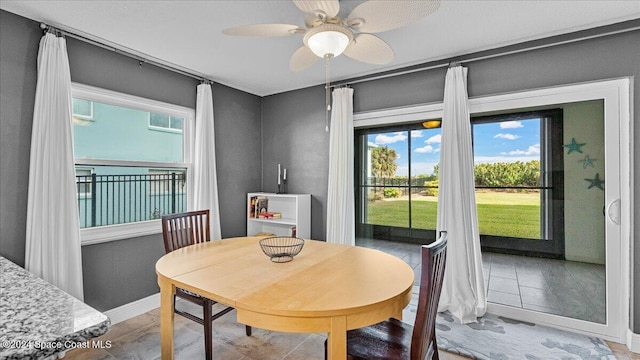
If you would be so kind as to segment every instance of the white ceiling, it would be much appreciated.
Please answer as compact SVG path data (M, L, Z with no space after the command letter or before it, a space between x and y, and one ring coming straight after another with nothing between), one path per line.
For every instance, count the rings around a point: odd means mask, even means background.
M302 35L279 38L252 38L227 36L222 34L223 29L251 23L287 23L304 27L304 16L291 1L157 1L149 0L127 1L30 1L0 0L0 8L36 20L82 34L87 34L113 44L130 49L151 59L157 59L203 75L215 81L262 96L324 83L324 65L321 60L303 72L296 73L289 71L289 58L302 44ZM380 66L364 64L341 55L331 61L331 77L335 81L425 62L453 57L468 53L632 19L640 18L640 0L617 1L611 0L460 0L454 1L442 0L440 8L432 15L406 27L378 34L395 50L396 58L391 64ZM341 0L341 16L345 16L361 1Z

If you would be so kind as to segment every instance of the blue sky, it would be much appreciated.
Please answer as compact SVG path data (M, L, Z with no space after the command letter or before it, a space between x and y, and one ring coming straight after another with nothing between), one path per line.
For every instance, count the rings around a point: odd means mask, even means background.
M489 163L539 160L540 152L540 122L538 118L529 120L509 121L474 125L474 163ZM397 160L398 166L396 175L403 176L408 175L408 137L411 136L412 175L425 174L431 174L435 165L439 163L441 139L441 128L416 130L410 131L381 133L368 135L369 144L376 146L387 146L396 150L399 156Z

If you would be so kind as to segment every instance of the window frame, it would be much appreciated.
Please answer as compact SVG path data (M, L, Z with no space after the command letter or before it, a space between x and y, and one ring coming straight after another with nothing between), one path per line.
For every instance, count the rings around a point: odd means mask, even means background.
M91 121L93 121L93 105L94 101L78 96L79 97L73 97L72 95L72 98L76 98L82 100L88 101L90 104L90 114L88 115L78 114L74 112L73 111L73 105L72 108L72 116L81 119Z
M183 162L158 162L123 160L113 160L90 158L74 158L75 167L116 166L173 169L186 172L188 180L192 176L192 156L194 139L193 137L195 125L195 110L190 108L118 92L72 82L72 98L78 98L91 101L93 110L93 102L97 102L149 112L160 113L183 118ZM81 239L81 245L88 245L161 233L160 219L144 221L110 225L80 229ZM191 187L189 180L186 185L188 194ZM190 196L187 196L187 207L190 207L189 200Z
M162 126L154 125L151 124L151 116L152 112L149 112L148 121L148 127L150 130L157 131L161 131L175 133L183 133L184 125L184 118L182 118L183 122L183 129L180 129L172 127L172 121L174 118L178 118L177 116L169 115L169 126L167 127ZM164 115L166 114L162 114L160 115Z
M80 183L84 184L85 187L88 187L88 191L83 192L81 193L77 193L78 197L82 196L84 198L91 198L92 194L92 190L91 187L92 185L91 180L87 181L78 181L77 177L78 175L78 171L87 171L90 173L86 175L79 175L82 176L86 176L90 177L92 176L94 172L94 168L92 167L80 166L76 166L75 168L76 180L76 189L78 189Z

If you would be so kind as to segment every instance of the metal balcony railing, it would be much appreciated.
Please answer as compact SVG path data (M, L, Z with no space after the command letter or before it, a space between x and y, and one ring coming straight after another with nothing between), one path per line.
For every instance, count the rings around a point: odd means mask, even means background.
M78 206L80 218L80 227L85 228L143 221L157 219L163 215L184 212L186 208L186 191L185 184L186 178L184 172L172 172L163 174L99 175L94 174L76 176Z

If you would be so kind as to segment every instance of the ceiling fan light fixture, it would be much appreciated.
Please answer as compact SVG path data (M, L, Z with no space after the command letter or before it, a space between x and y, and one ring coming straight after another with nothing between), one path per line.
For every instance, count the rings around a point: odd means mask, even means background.
M323 24L308 31L304 38L304 42L314 54L321 58L339 56L346 48L353 39L353 34L349 29L343 26L334 24Z

